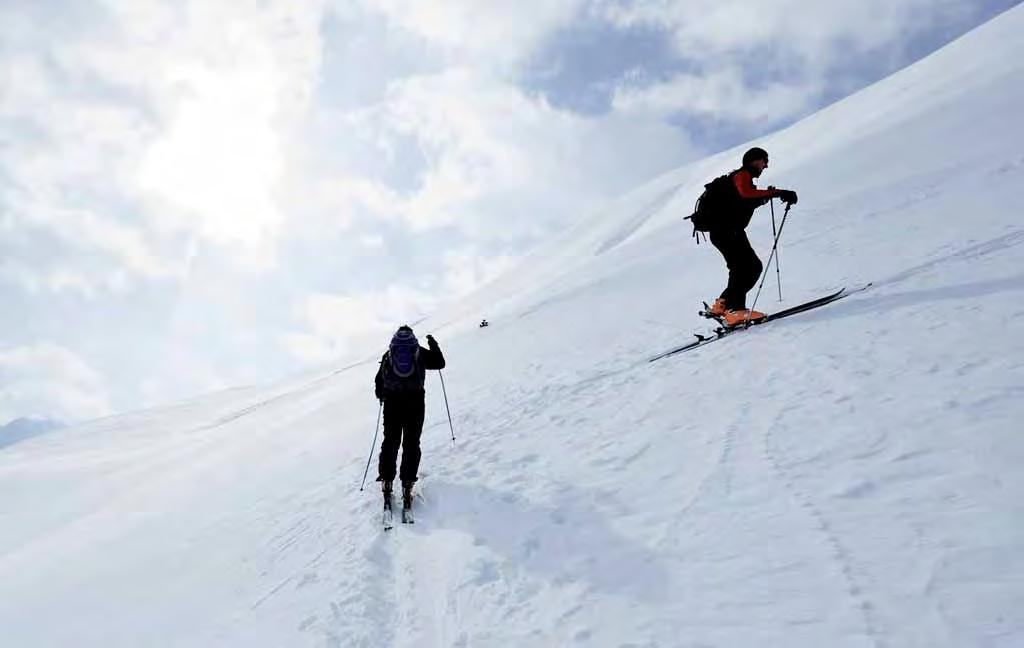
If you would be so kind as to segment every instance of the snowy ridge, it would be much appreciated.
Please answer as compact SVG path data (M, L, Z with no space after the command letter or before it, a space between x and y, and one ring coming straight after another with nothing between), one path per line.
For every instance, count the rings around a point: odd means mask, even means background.
M1024 645L1024 446L1018 431L1024 393L1024 232L1018 200L1024 181L1024 130L1018 117L1024 82L1024 9L1017 7L912 67L760 142L773 156L762 183L796 187L802 200L790 215L781 249L783 305L769 282L758 305L772 311L847 284L874 281L872 290L819 310L753 329L691 353L649 365L645 358L684 340L701 323L694 311L724 283L722 263L710 246L694 247L682 218L703 181L734 165L740 148L662 176L586 220L488 289L416 328L437 335L449 362L445 375L458 442L453 447L437 377L428 377L422 491L416 524L381 532L377 491L357 492L378 411L372 395L373 360L267 387L231 390L164 409L113 417L0 448L0 629L10 646L722 646L939 647ZM771 232L766 208L756 214L749 232L765 258ZM483 307L491 327L474 328Z
M11 445L20 441L64 427L61 422L44 418L18 418L0 427L0 447Z

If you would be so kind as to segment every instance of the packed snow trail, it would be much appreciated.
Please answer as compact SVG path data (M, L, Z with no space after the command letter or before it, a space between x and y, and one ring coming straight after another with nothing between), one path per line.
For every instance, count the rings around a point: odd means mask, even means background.
M797 187L801 196L783 238L785 307L845 285L874 281L873 289L823 308L752 330L672 362L645 361L690 333L698 304L718 292L726 275L714 250L694 247L682 218L701 184L739 159L734 150L665 175L583 222L509 275L415 329L435 333L449 362L445 377L458 442L452 446L439 380L429 375L422 472L424 492L415 523L381 531L379 491L357 491L378 410L372 391L375 360L263 387L233 390L154 411L126 414L29 439L0 450L0 617L5 646L661 646L1010 647L1024 644L1024 445L1018 432L1024 398L1024 232L1018 203L1024 180L1024 128L1017 116L1024 93L1024 9L1019 6L905 71L759 142L774 155L767 181ZM755 248L763 254L771 244L769 223L758 213L750 229Z

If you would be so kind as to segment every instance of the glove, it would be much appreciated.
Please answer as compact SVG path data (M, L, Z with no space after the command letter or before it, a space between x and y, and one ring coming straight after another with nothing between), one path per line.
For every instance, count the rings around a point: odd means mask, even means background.
M436 340L435 340L433 336L428 334L426 337L428 343L428 347L433 350L438 348L438 344Z
M382 404L384 400L384 396L383 392L379 390L375 390L375 395L378 401L380 401Z
M795 191L780 189L782 190L777 190L777 194L784 203L791 204L796 204L798 201L798 197Z

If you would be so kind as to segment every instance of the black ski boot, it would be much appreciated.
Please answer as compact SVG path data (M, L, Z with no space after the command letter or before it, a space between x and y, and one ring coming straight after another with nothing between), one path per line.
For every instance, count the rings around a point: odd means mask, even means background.
M383 505L383 525L385 531L393 527L393 513L392 500L393 490L391 481L382 481Z
M402 499L403 503L402 516L402 522L409 524L414 523L412 512L412 507L413 495L412 490L414 482L409 481L402 484Z

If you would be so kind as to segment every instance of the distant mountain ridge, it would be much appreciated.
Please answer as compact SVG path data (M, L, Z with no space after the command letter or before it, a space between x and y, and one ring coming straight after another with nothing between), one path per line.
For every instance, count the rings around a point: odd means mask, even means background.
M31 437L46 433L64 427L64 423L53 419L29 417L19 417L0 427L0 448L13 444Z

